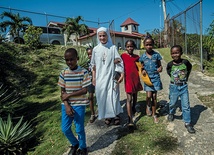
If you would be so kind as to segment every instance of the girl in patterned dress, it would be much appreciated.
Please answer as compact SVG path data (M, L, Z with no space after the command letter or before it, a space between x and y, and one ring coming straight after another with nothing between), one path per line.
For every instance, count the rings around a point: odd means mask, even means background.
M142 64L143 68L142 69L142 74L146 74L147 73L153 85L154 86L149 86L144 83L144 89L146 92L146 99L147 105L146 112L148 116L153 116L155 124L156 123L158 123L158 118L156 114L157 100L157 91L161 90L162 88L162 84L159 73L162 72L162 68L161 61L162 58L160 54L157 52L153 50L154 42L154 41L151 37L147 37L144 41L144 46L146 50L147 51L143 54L142 55L139 60Z

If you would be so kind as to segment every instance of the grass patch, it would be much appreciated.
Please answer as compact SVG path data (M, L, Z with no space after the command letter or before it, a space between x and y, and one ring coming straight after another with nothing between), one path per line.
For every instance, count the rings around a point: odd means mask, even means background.
M130 132L126 130L122 130L119 132L120 136L120 138L117 143L115 149L112 153L112 155L132 155L153 154L164 154L171 153L174 151L178 151L177 148L178 144L177 143L177 139L171 136L170 132L166 131L166 127L167 125L164 117L159 117L159 119L160 123L156 124L153 122L153 118L145 115L141 117L141 118L137 123L137 130L134 130L134 132ZM146 104L145 101L145 93L139 93L138 98L139 104Z
M159 48L161 49L157 49L163 58L166 62L167 63L171 61L172 60L170 52L170 48Z

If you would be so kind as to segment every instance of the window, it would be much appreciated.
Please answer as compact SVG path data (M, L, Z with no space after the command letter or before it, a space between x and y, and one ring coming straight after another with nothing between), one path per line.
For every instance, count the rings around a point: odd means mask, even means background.
M126 30L128 30L128 26L126 24L125 29Z
M60 30L56 28L48 28L49 33L56 34L60 34Z
M43 32L43 33L47 33L47 28L45 27L39 27L37 28L41 28Z

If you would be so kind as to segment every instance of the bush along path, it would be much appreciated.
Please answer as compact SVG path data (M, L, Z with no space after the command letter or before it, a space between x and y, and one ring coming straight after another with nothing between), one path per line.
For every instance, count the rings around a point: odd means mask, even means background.
M177 150L172 153L169 152L168 154L176 154L175 152L180 152L177 154L199 155L214 155L214 115L210 108L206 107L197 97L198 93L200 95L210 94L214 93L214 78L205 76L199 72L192 71L188 82L189 88L189 92L191 111L192 123L197 133L193 134L188 133L186 129L182 120L182 112L178 109L176 113L176 116L173 122L167 122L167 114L164 120L167 125L166 130L170 131L173 137L177 138L178 142ZM121 125L117 126L112 125L108 126L104 125L104 120L97 120L93 123L87 123L85 129L87 138L88 154L91 155L111 155L120 136L121 131L122 127L127 121L122 119ZM166 62L162 61L163 68L163 72L161 73L161 77L163 84L163 90L158 92L158 98L159 102L165 104L169 102L168 97L169 77L166 72ZM120 94L121 106L126 102L126 95L124 89L124 84L122 83L120 84L121 96ZM126 112L125 112L119 116L123 117L121 118L126 118ZM68 151L62 155L67 155Z

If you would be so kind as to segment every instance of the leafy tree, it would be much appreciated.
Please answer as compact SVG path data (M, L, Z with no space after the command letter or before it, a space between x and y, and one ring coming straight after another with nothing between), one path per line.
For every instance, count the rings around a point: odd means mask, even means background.
M203 45L208 51L210 55L214 54L214 19L207 30L207 35L208 36L204 37Z
M1 44L4 39L4 36L3 31L0 30L0 42Z
M200 35L198 34L187 34L187 50L188 54L199 54L199 45Z
M67 41L70 41L70 38L71 34L75 34L76 44L77 46L78 44L78 36L84 35L89 33L88 26L84 24L80 24L80 21L83 21L83 18L80 16L79 16L75 18L67 18L65 22L65 26L62 28L62 32L66 33L67 35Z
M180 44L182 46L184 45L184 41L183 43L184 37L185 29L182 25L182 23L178 20L171 20L169 29L170 33L169 35L170 45L172 46L176 44Z
M164 40L163 35L160 35L160 33L163 34L165 33L159 29L153 29L151 33L151 35L155 42L155 46L154 44L155 48L158 48L163 47Z
M5 16L6 17L10 18L10 20L6 20L0 23L0 27L4 29L7 29L5 28L9 27L9 31L12 36L17 36L18 40L16 42L20 43L20 40L19 35L20 31L24 30L29 24L32 25L32 20L28 17L20 17L19 13L15 14L14 14L10 12L3 12L0 16L2 20Z
M25 44L29 45L29 47L34 48L39 48L37 47L41 46L40 37L43 32L44 31L40 28L37 28L33 26L28 26L27 30L25 32L24 36Z

